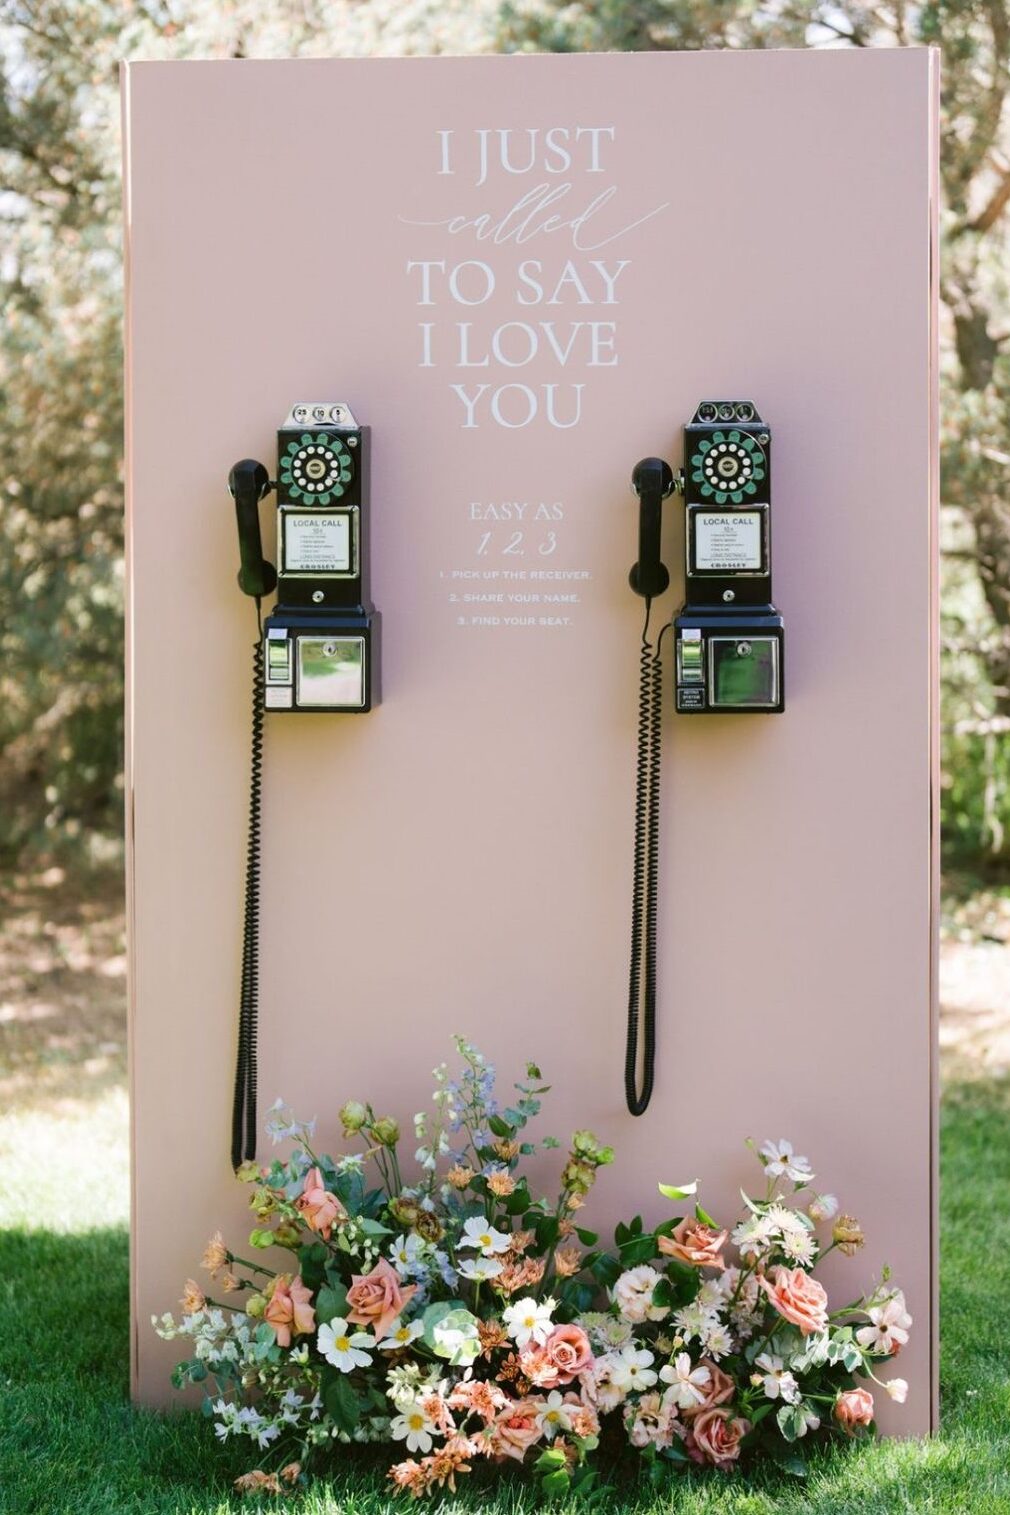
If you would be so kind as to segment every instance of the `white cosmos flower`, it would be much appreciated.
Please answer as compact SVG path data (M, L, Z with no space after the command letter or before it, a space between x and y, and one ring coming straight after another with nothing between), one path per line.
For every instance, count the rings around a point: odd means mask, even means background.
M785 1368L783 1360L779 1357L768 1353L762 1353L755 1359L755 1368L760 1371L761 1384L767 1397L772 1400L780 1398L787 1403L796 1404L801 1396L795 1376Z
M432 1433L436 1428L424 1413L417 1401L402 1403L401 1413L390 1421L389 1430L393 1439L405 1441L408 1451L428 1453L432 1446Z
M908 1342L912 1316L907 1312L903 1293L899 1290L878 1305L870 1308L868 1313L871 1324L856 1330L856 1338L860 1345L876 1353L890 1355Z
M678 1355L673 1362L662 1367L659 1372L659 1377L670 1386L670 1398L681 1409L690 1409L704 1402L705 1390L711 1379L710 1368L700 1365L692 1367L690 1356L685 1352Z
M794 1154L792 1144L784 1139L777 1142L766 1141L759 1150L761 1155L765 1160L765 1171L772 1177L785 1176L797 1184L805 1184L815 1176L806 1157Z
M468 1218L464 1225L463 1233L458 1242L458 1247L475 1247L485 1256L490 1256L507 1251L511 1243L510 1236L497 1230L482 1216Z
M531 1297L525 1297L504 1309L503 1318L509 1335L521 1348L532 1340L538 1345L544 1345L553 1328L551 1317L557 1302L553 1298L539 1303Z
M370 1366L372 1359L366 1348L374 1349L377 1343L372 1335L355 1330L346 1319L338 1317L318 1328L317 1348L326 1361L343 1372L351 1372L356 1367Z
M416 1320L404 1325L398 1316L390 1327L385 1337L377 1343L380 1350L397 1350L407 1346L423 1334L424 1328L422 1321Z
M549 1441L560 1431L568 1431L572 1426L563 1396L559 1390L554 1390L546 1398L536 1416L536 1422L542 1432Z
M496 1258L483 1256L465 1259L458 1265L458 1272L463 1276L472 1280L479 1282L498 1276L503 1270L503 1263Z
M651 1351L637 1348L632 1344L628 1344L612 1357L609 1376L611 1383L624 1393L650 1388L657 1382L657 1374L651 1367L655 1357Z
M398 1236L389 1249L389 1259L398 1270L403 1270L412 1267L420 1258L425 1248L425 1241L414 1232Z

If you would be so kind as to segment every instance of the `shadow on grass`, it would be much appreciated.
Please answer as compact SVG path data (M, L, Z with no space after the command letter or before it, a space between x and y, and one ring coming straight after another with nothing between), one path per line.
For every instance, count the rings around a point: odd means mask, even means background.
M214 1515L261 1507L232 1495L231 1480L255 1462L246 1446L218 1445L206 1418L188 1411L161 1415L133 1408L128 1397L128 1245L125 1227L68 1233L13 1229L0 1234L0 1511L10 1515ZM943 1430L933 1442L892 1442L823 1454L814 1460L805 1483L759 1472L752 1476L688 1475L663 1492L652 1492L632 1469L608 1469L615 1487L599 1507L650 1515L674 1509L684 1515L889 1515L902 1510L990 1515L1010 1508L1010 1080L968 1080L946 1090L942 1140ZM337 1478L316 1480L306 1491L262 1506L287 1515L378 1515L410 1504L392 1501L383 1477L389 1458L377 1449L356 1449ZM543 1507L538 1488L484 1467L459 1493L434 1501L441 1515L455 1509L510 1515Z

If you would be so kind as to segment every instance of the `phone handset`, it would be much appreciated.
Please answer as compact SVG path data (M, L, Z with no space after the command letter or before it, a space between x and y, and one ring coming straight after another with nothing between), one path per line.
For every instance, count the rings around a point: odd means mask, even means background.
M259 510L259 504L270 492L273 487L264 464L252 459L243 459L235 464L229 473L228 486L235 503L241 565L238 576L239 586L243 593L260 600L273 592L277 584L277 574L273 565L263 555Z
M624 1090L629 1113L640 1117L649 1105L654 1081L661 740L662 685L661 638L668 625L661 630L653 645L648 634L653 599L667 590L671 575L661 559L662 504L677 485L670 465L658 458L645 458L635 466L631 484L639 500L639 556L628 576L632 589L646 600L646 610L640 649L640 687L637 756L631 946ZM641 1082L639 1086L639 1043L641 1033Z

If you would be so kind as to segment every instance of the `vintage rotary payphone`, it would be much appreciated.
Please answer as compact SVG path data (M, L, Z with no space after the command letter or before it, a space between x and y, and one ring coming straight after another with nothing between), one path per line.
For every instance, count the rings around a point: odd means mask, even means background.
M639 558L629 575L632 588L647 601L641 648L631 952L625 1082L629 1112L640 1116L649 1104L654 1083L663 635L672 628L675 652L675 710L683 714L780 713L784 708L783 621L772 602L771 565L770 432L750 401L702 401L685 430L685 461L679 484L685 498L686 524L685 603L674 619L664 625L653 644L649 636L652 600L667 589L670 576L660 557L661 503L679 486L670 467L659 459L647 458L636 466L631 483L639 498ZM639 1087L639 1028L642 1032L641 1083Z
M227 483L235 501L240 553L239 587L255 600L260 633L254 647L254 672L250 815L238 1048L232 1130L232 1165L255 1155L256 1127L260 838L263 721L264 711L365 713L379 702L380 617L369 600L368 434L345 403L295 404L278 432L278 477L271 482L265 465L249 458L234 465ZM274 488L277 493L277 570L263 558L258 505ZM260 621L261 601L277 588L277 603L264 624Z

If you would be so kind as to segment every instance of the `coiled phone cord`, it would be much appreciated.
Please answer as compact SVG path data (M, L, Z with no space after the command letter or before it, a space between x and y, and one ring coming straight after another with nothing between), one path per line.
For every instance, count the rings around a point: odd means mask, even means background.
M231 1156L233 1168L238 1168L243 1159L255 1159L257 1124L257 1035L259 988L259 929L262 771L265 672L260 603L257 599L257 617L260 622L260 634L253 652L253 695L249 821L238 1044L233 1106Z
M640 679L636 777L634 868L625 1084L627 1108L632 1115L641 1116L647 1108L653 1091L655 1059L655 1033L661 754L661 722L663 675L661 658L662 638L670 625L663 627L653 647L648 635L652 599L647 599L640 653ZM641 1090L637 1083L640 1028L643 1044Z

